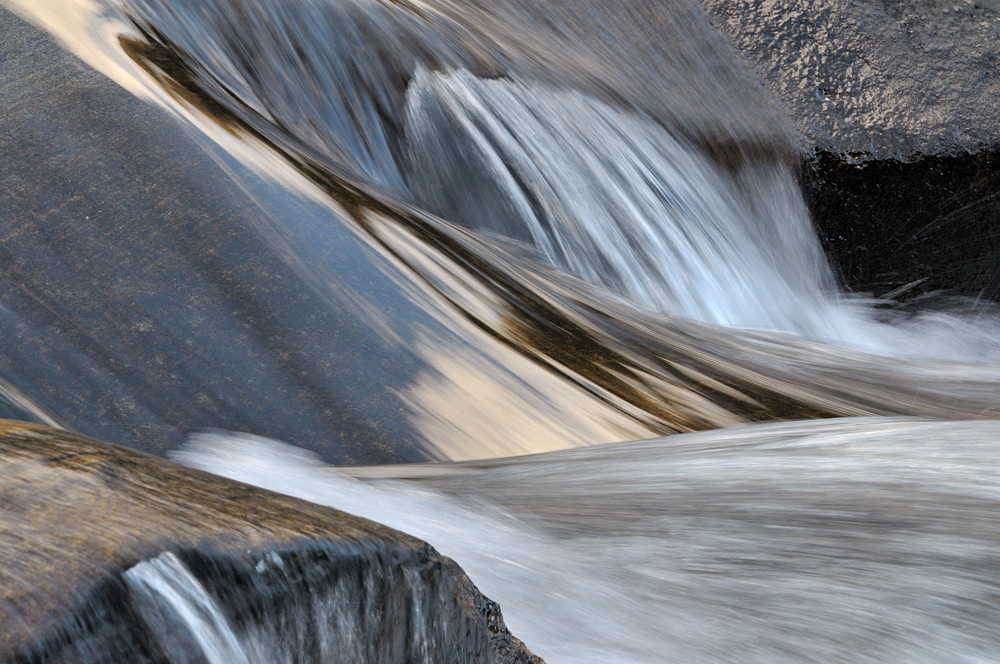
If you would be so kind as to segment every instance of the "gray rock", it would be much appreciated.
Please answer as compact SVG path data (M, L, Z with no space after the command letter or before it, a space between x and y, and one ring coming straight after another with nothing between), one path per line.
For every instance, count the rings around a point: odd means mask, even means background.
M379 312L387 324L415 322L420 315L364 252L364 246L327 207L310 203L256 177L163 111L143 102L61 49L52 38L0 6L0 214L5 229L0 241L0 386L0 416L59 425L108 441L160 454L180 444L190 430L211 427L253 432L310 447L334 463L425 460L401 402L386 386L407 384L422 366L412 352L372 334L358 308L344 305L343 295L390 304ZM281 233L291 231L309 239L289 247ZM350 390L344 389L344 375L352 376ZM274 219L288 220L277 231Z
M743 62L781 106L799 133L805 194L828 255L836 265L843 287L880 296L911 298L937 293L970 297L978 301L1000 301L1000 215L995 210L1000 116L996 109L1000 86L996 45L1000 36L1000 4L992 0L975 1L895 0L802 3L785 0L702 0L715 25L725 34Z
M1000 115L996 111L996 100L1000 95L996 46L1000 35L1000 4L992 0L906 0L850 1L819 0L807 4L790 0L702 0L716 24L727 36L747 66L782 105L801 133L804 147L835 153L852 160L899 158L974 150L995 144L1000 132Z

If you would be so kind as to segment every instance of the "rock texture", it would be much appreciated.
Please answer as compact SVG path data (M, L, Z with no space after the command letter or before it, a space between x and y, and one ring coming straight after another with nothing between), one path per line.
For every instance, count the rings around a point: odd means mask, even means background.
M180 444L191 430L213 427L252 432L309 447L333 463L384 463L427 459L390 386L404 387L422 368L417 358L398 343L384 341L366 325L367 302L393 302L393 312L378 310L380 324L410 324L419 316L329 209L308 203L262 181L212 148L164 111L139 100L62 49L48 36L0 7L0 216L5 226L0 238L0 389L0 416L60 425L108 441L160 454ZM308 238L308 251L283 236L289 232Z
M906 158L993 146L1000 135L1000 117L994 102L1000 95L1000 60L995 47L1000 36L1000 5L992 0L959 0L944 2L933 0L818 0L806 3L789 0L702 0L717 26L727 35L742 59L783 106L803 136L806 145L855 160Z
M996 206L1000 120L995 101L1000 97L1000 62L996 47L1000 34L1000 4L992 0L902 0L793 2L789 0L702 0L716 26L727 36L741 59L782 107L800 134L805 194L824 243L847 288L877 295L919 296L939 291L985 300L1000 301L1000 209Z
M364 662L422 661L421 649L440 662L539 662L506 629L497 606L482 596L457 565L420 540L357 517L206 474L96 440L37 425L0 420L0 592L0 662L159 661L162 655L144 634L123 585L121 573L137 563L167 550L176 552L214 596L232 623L249 630L248 623L273 622L283 643L309 642L302 629L320 634L350 625L353 636L324 649L312 644L312 653ZM304 605L308 610L295 620L282 620ZM275 561L279 574L265 573L265 561Z

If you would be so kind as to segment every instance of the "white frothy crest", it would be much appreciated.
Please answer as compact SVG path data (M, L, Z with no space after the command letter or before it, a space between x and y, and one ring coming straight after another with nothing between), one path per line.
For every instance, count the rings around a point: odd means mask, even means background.
M457 561L486 595L499 602L510 630L550 664L688 662L850 662L998 661L1000 606L996 601L1000 464L997 422L943 422L869 418L767 424L493 461L334 470L286 445L242 434L199 435L178 458L187 464L380 521L421 538Z
M482 80L462 71L439 75L418 71L409 89L407 127L413 175L411 187L420 204L446 218L529 240L546 260L595 284L603 285L645 307L693 319L725 325L816 331L820 325L801 304L818 300L821 286L833 283L809 228L803 205L793 187L783 186L781 169L757 172L754 184L770 207L759 215L747 203L731 177L648 118L619 110L581 93L504 80Z

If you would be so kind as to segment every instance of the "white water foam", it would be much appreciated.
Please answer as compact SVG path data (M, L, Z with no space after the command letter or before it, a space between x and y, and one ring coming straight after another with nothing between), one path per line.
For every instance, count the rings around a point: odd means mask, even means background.
M898 419L850 419L758 425L489 462L342 470L370 478L363 482L324 466L301 450L255 437L233 434L200 435L177 458L189 465L371 518L426 540L459 563L484 593L500 603L509 628L548 663L665 662L999 662L999 524L1000 425L994 422L945 423ZM375 479L410 476L409 481Z
M422 205L446 218L528 239L546 260L598 285L603 285L648 308L698 320L726 325L817 331L822 322L808 319L818 304L804 309L804 301L818 298L821 286L834 283L809 232L804 207L792 188L782 187L780 171L755 174L771 203L767 213L758 217L746 204L734 181L696 151L677 141L653 121L638 114L621 111L576 91L556 91L541 85L504 80L482 80L462 71L439 75L418 71L408 92L407 133L412 170L411 189Z

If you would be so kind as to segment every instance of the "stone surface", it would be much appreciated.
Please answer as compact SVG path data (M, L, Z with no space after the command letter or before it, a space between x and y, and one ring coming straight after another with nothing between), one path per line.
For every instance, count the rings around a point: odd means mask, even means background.
M261 181L165 111L142 102L56 45L52 38L0 7L0 218L0 394L0 416L62 425L92 436L159 454L180 444L191 430L214 428L251 432L307 446L334 463L381 462L425 459L402 402L388 386L404 387L423 366L412 352L373 333L366 317L374 314L383 325L414 322L420 316L331 209L308 202Z
M785 0L702 0L716 24L727 36L747 66L779 101L798 128L807 151L816 148L858 161L951 153L994 145L1000 133L1000 118L994 101L1000 96L1000 63L996 48L1000 33L1000 5L994 0L818 0L808 3Z
M394 661L413 645L412 625L421 619L442 661L525 662L536 661L505 628L498 607L480 594L459 567L422 541L367 520L197 471L100 441L33 424L0 419L0 585L0 661L85 661L105 646L128 649L139 631L122 588L121 573L136 563L170 549L180 554L238 623L241 613L295 607L297 589L309 578L307 602L340 584L359 604L342 608L370 633L382 635L364 648L377 662L376 653L391 654L387 661ZM259 579L256 595L244 592L255 584L239 581L273 554L282 557L285 573L271 582ZM367 578L383 587L368 595L351 585ZM135 645L128 658L156 658Z
M716 26L725 34L743 62L780 104L800 135L805 195L827 252L839 272L843 286L852 291L909 298L938 292L992 301L1000 301L1000 209L996 205L1000 119L995 101L1000 97L1000 65L996 45L1000 39L1000 4L994 0L902 0L793 2L789 0L702 0Z

